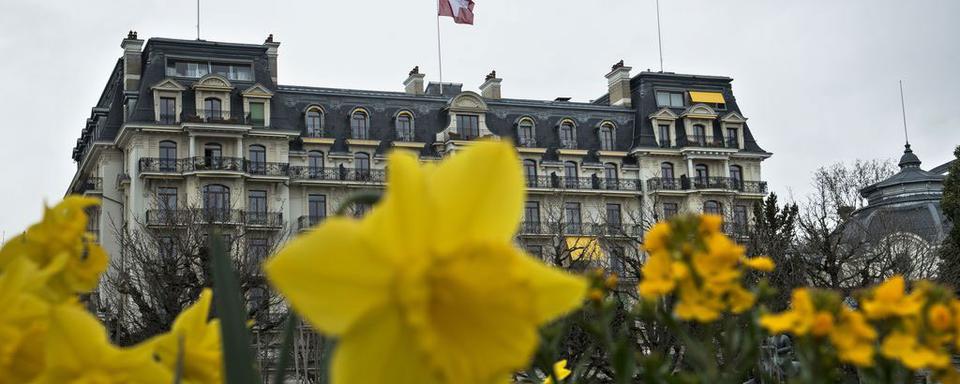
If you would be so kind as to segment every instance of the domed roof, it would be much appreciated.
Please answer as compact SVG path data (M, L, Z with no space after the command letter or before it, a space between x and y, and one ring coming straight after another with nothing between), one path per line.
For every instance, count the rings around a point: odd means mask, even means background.
M898 165L902 168L911 167L916 167L918 168L921 164L921 162L917 156L913 153L908 142L905 146L905 150L902 156Z

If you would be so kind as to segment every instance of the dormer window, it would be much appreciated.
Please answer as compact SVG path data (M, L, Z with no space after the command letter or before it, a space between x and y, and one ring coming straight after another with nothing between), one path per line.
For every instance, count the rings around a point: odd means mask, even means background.
M668 91L657 91L656 94L657 105L661 107L681 108L684 107L684 96L682 92Z
M600 126L599 131L600 150L610 151L614 149L614 128L612 124L608 123L605 123Z
M535 137L535 132L534 125L533 121L528 118L525 118L520 120L517 126L517 132L518 144L525 147L532 147L536 146Z
M731 148L739 148L739 129L734 127L728 127L726 130L725 143L726 147Z
M662 148L667 148L671 147L670 130L670 125L666 124L658 124L659 134L659 146Z
M457 128L461 138L469 140L479 137L480 133L479 126L479 116L470 114L457 114Z
M575 128L573 122L569 120L565 120L559 125L558 131L560 142L560 147L570 149L577 147L576 141Z
M323 111L320 109L315 107L308 110L305 115L306 133L308 137L323 137Z
M176 113L176 98L172 97L161 97L159 101L159 118L158 122L162 124L175 124L177 120Z
M265 125L265 102L249 102L249 108L248 117L250 125L261 127Z
M211 97L204 100L204 107L202 115L207 121L214 120L221 120L222 118L221 99Z
M410 142L414 141L414 122L412 114L405 111L398 114L395 121L397 136L397 140Z
M369 135L369 117L365 110L357 110L352 113L350 124L351 124L351 138L356 139L368 139Z
M700 124L693 125L693 136L692 141L700 146L705 146L707 141L706 136L706 129L704 125Z

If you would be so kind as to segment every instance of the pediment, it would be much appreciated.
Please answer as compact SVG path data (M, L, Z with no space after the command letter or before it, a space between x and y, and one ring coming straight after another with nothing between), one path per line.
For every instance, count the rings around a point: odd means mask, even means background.
M686 109L681 116L692 116L696 117L700 116L713 118L717 116L717 115L714 109L704 104L694 104Z
M269 98L274 94L270 90L258 83L243 91L242 94L244 96L250 97Z
M467 91L454 97L450 102L448 106L451 110L485 111L488 109L487 105L481 96L475 92Z
M214 74L210 74L197 81L193 86L194 89L198 89L220 91L229 91L233 89L233 85L225 77Z
M724 122L733 123L742 123L746 122L747 119L737 112L736 111L732 111L723 116L721 120Z
M679 117L673 111L668 108L662 108L659 110L649 115L650 120L651 119L675 120Z
M176 81L169 78L167 78L150 87L154 90L169 91L183 91L188 89Z

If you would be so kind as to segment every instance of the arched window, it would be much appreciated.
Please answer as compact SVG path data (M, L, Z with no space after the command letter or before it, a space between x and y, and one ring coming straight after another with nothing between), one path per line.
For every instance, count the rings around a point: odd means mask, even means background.
M395 123L397 132L397 140L402 141L414 141L414 120L412 114L408 112L402 112L397 115Z
M599 129L599 133L600 149L609 151L614 149L614 127L609 123L604 123Z
M351 138L356 139L367 139L369 136L369 116L364 110L357 110L352 113L350 124L351 126Z
M525 118L520 120L517 126L517 130L518 144L525 147L532 147L536 146L534 124L532 120L528 118Z
M617 165L613 163L604 163L604 174L605 182L607 189L614 190L619 190L618 176Z
M577 167L577 163L570 161L564 163L564 172L565 186L568 188L576 188L579 183Z
M560 148L576 148L576 142L575 127L572 121L568 120L563 120L558 129L560 144Z
M704 213L708 214L723 215L722 207L720 203L714 200L709 200L704 202L704 207L703 209Z
M359 152L354 155L355 168L355 172L356 180L362 181L366 181L370 179L371 175L370 164L370 157L367 153Z
M707 186L709 182L709 174L708 167L703 164L697 164L695 167L695 181L698 185L698 187L702 188Z
M159 143L159 172L173 172L177 171L176 167L177 157L177 145L175 141L164 140Z
M250 145L249 148L247 163L247 171L252 174L266 174L266 148L262 145Z
M706 136L706 129L704 125L700 124L695 124L693 127L693 136L694 134L693 140L697 145L701 146L705 146L707 141Z
M743 190L743 174L742 167L738 165L731 165L729 168L730 177L730 181L734 189Z
M530 159L524 159L523 162L523 168L525 177L527 181L527 187L537 187L537 161Z
M204 212L208 220L218 222L222 222L227 221L230 217L230 189L224 185L218 184L211 184L203 187L203 204Z
M305 115L306 131L308 137L323 137L323 125L324 115L321 109L315 107L308 110Z
M209 120L218 120L222 119L221 99L213 97L209 97L204 100L204 110L202 116Z

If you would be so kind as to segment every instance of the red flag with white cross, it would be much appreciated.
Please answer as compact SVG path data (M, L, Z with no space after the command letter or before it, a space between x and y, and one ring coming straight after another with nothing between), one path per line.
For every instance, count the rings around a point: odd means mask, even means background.
M474 15L473 11L474 5L474 0L439 0L439 16L447 16L452 17L457 24L474 24Z

